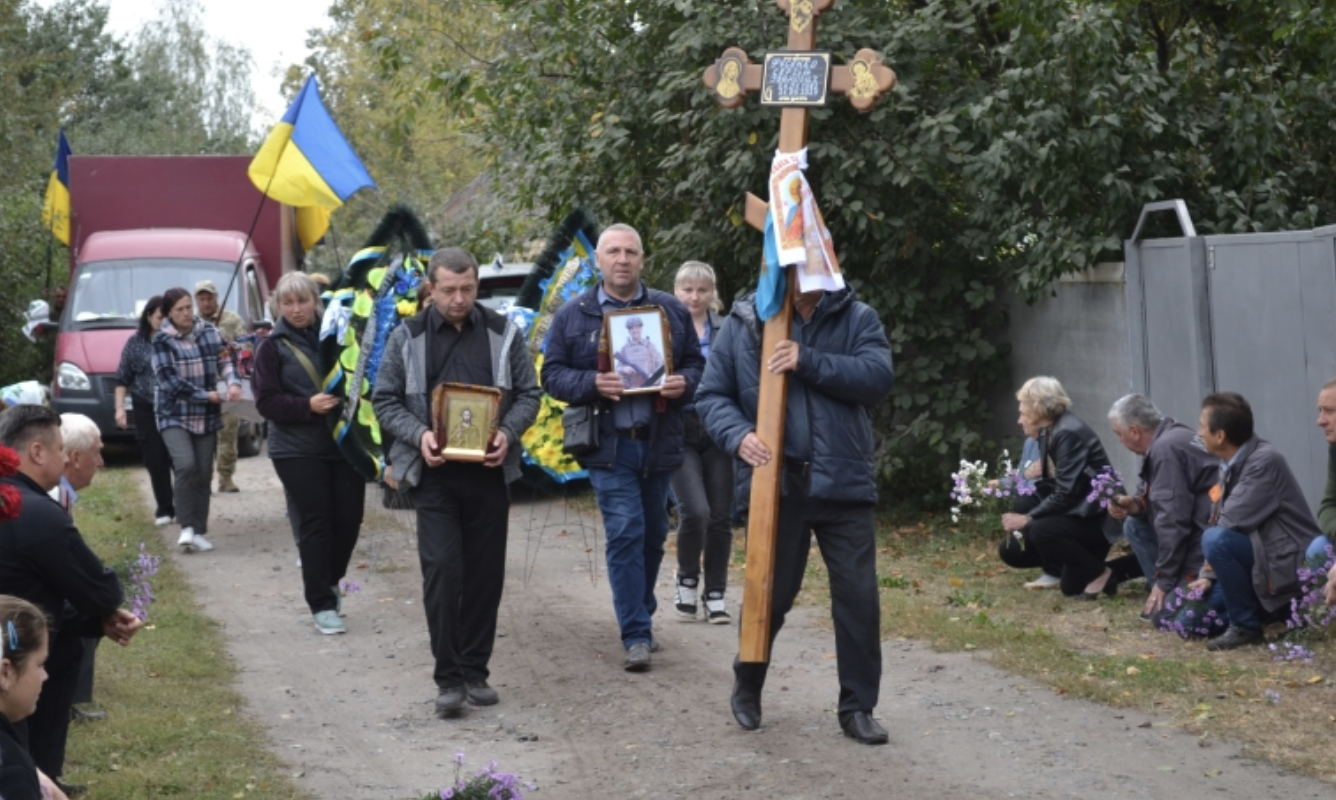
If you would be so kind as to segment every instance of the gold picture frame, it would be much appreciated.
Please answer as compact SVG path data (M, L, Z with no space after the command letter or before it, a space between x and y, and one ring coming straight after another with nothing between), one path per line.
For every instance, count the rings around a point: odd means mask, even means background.
M448 461L481 462L485 459L490 443L499 424L499 408L502 390L493 387L479 386L446 382L437 386L432 392L432 412L433 428L441 455Z
M626 386L624 395L659 393L667 377L672 374L671 330L664 310L657 306L642 306L606 312L603 319L602 354L606 358L604 371L613 371L621 375Z

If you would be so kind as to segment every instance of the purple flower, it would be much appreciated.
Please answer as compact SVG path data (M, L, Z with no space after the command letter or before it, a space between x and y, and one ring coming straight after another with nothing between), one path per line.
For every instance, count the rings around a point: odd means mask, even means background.
M348 594L360 592L362 588L357 581L348 579L341 579L339 582L339 588L344 592Z
M1268 689L1263 692L1268 703L1272 705L1280 705L1281 697L1280 693L1274 690Z

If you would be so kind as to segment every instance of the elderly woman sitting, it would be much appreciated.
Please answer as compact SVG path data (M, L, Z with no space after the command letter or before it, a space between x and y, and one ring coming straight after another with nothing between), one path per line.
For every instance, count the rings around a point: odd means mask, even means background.
M1098 502L1089 501L1093 478L1111 464L1097 434L1070 410L1071 400L1057 379L1038 376L1027 381L1018 392L1019 423L1027 435L1037 438L1040 444L1041 479L1037 482L1043 499L1027 513L1009 513L1002 516L1003 527L1011 533L998 550L1003 561L1011 567L1027 569L1041 566L1047 575L1059 576L1063 595L1089 600L1097 600L1100 593L1115 595L1119 582L1130 577L1127 565L1121 562L1107 566L1104 560L1112 547L1102 528L1105 515Z

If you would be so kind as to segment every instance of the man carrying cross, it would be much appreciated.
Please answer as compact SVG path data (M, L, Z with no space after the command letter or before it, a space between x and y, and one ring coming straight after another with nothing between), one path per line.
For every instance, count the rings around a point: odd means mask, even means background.
M762 332L754 292L736 300L712 352L695 401L711 439L738 458L738 497L749 496L752 470L776 457L755 434L761 368L773 373L788 373L782 487L776 534L770 638L773 642L800 588L814 531L830 578L840 688L839 717L844 733L866 744L884 744L888 735L871 715L878 701L881 668L879 599L875 567L874 505L877 497L870 412L893 388L891 349L876 311L856 300L852 290L803 292L797 282L793 286L794 315L791 336L768 353L761 353ZM750 731L760 726L760 697L769 663L736 663L732 710L740 725Z

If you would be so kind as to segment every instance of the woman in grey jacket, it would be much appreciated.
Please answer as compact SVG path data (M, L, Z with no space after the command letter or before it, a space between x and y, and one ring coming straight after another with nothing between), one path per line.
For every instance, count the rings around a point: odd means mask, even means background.
M365 481L339 452L325 417L337 408L339 399L321 391L317 360L319 325L322 311L317 284L303 273L289 273L280 280L271 299L271 310L277 319L273 331L256 349L254 385L258 412L270 422L269 455L299 518L299 548L305 597L320 634L338 634L346 632L341 616L340 581L345 577L358 537L364 511Z

